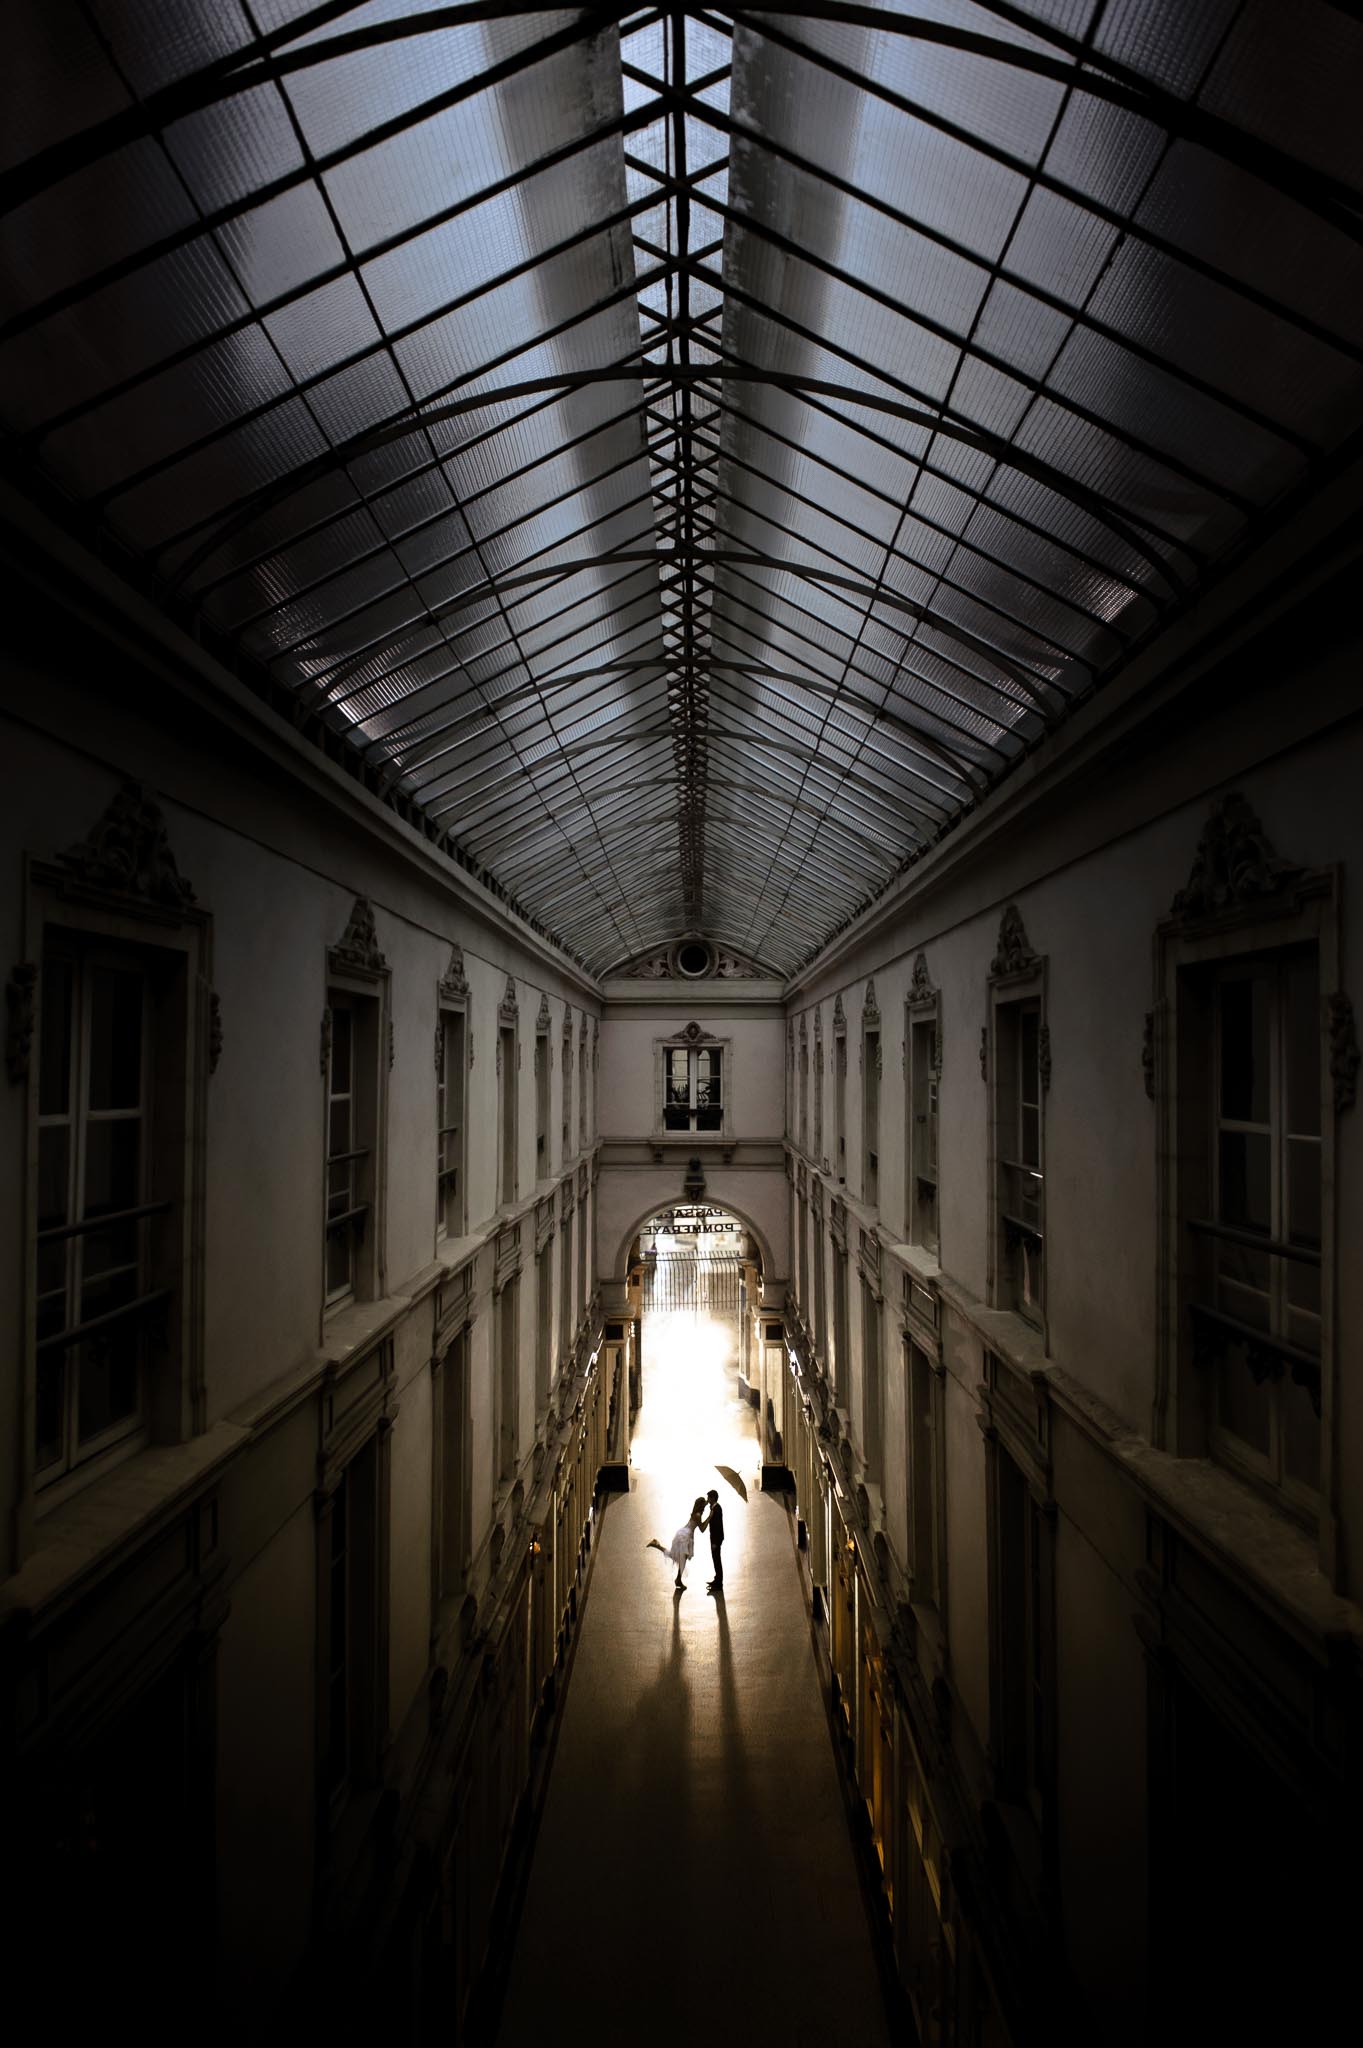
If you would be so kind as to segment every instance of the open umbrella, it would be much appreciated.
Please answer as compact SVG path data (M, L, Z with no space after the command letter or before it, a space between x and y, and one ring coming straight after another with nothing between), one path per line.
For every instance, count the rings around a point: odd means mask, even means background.
M743 1479L737 1471L730 1467L717 1465L715 1469L727 1480L745 1502L748 1498L747 1488Z

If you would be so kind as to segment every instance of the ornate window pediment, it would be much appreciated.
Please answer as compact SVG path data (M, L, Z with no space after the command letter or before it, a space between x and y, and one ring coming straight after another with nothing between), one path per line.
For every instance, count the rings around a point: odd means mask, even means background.
M195 892L187 879L180 874L169 840L164 814L140 783L129 781L117 792L88 835L58 857L58 865L87 888L175 911L185 910L195 903Z
M514 977L508 976L498 1012L500 1025L513 1028L519 1023L519 1008Z
M331 972L357 974L371 979L388 973L388 963L378 944L374 910L367 897L360 895L355 898L346 927L340 939L327 953Z
M540 1003L536 1017L536 1034L548 1034L551 1027L551 1014L547 994L542 993Z
M456 943L451 946L450 958L444 975L437 986L441 1002L452 1004L466 1001L469 995L469 985L465 969L462 947Z
M846 1035L846 1016L840 991L834 1000L833 1021L834 1035Z
M995 979L1031 972L1039 965L1039 957L1031 947L1020 912L1015 904L1010 904L1004 911L1001 919L995 954L990 964L990 976Z
M879 1031L881 1016L873 977L867 981L863 1002L862 1015L863 1031Z
M1199 839L1188 881L1174 896L1170 915L1184 924L1197 923L1260 904L1304 877L1306 871L1278 858L1256 813L1242 793L1234 790L1214 802Z

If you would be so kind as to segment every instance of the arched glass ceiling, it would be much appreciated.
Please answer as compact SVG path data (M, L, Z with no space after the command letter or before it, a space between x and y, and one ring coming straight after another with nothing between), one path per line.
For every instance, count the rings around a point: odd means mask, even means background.
M14 472L42 476L298 711L598 973L688 928L790 971L998 777L1357 431L1363 402L1358 123L1363 30L1343 7L1262 0L920 0L915 14L835 3L761 12L238 0L17 0L6 15L8 86L0 191L0 397Z

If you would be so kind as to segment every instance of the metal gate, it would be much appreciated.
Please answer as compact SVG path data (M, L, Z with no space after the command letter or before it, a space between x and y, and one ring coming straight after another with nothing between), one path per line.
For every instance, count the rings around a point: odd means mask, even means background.
M701 1253L693 1251L649 1254L644 1257L644 1310L675 1312L686 1311L716 1315L739 1313L742 1262L736 1253Z

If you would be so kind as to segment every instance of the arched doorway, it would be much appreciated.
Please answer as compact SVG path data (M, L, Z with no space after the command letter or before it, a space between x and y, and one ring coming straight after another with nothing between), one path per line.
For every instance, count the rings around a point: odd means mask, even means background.
M643 1422L632 1443L631 1462L639 1469L660 1469L683 1452L692 1458L702 1436L710 1449L705 1463L756 1469L761 1459L750 1374L754 1352L753 1325L761 1294L761 1250L747 1222L722 1206L697 1200L670 1203L643 1221L628 1247L627 1286L637 1334L637 1382L631 1386L632 1415L643 1405Z

